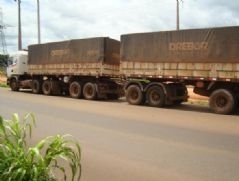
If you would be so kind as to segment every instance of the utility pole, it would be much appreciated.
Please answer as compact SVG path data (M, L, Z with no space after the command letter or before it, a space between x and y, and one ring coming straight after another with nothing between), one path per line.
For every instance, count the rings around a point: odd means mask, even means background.
M40 25L40 9L39 0L37 0L37 18L38 32L38 44L42 43L41 42L41 38Z
M176 14L176 19L177 29L178 31L180 27L179 26L179 0L175 0L177 1Z
M177 27L176 27L178 31L180 28L180 19L179 15L180 17L179 8L179 0L176 0L177 5L176 8L176 21ZM180 1L184 2L182 0Z
M18 2L18 50L22 50L22 39L21 24L21 0L13 0Z

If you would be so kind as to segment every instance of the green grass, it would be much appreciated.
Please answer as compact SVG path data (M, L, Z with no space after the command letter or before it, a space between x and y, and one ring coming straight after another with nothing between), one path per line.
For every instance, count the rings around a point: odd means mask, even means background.
M0 87L6 88L10 87L5 83L0 83Z
M27 142L32 134L32 130L35 125L35 118L33 114L27 114L21 121L18 114L13 114L12 119L8 120L4 119L0 116L0 180L13 181L40 181L75 180L80 180L81 172L81 165L80 161L81 157L81 149L79 143L72 139L70 135L63 135L50 136L46 138L41 140L34 146L28 146ZM62 178L57 177L56 172L61 172ZM67 173L67 164L70 169L71 173Z

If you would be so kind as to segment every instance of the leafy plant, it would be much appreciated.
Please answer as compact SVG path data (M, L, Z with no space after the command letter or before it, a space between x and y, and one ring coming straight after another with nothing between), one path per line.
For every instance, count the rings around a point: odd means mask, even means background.
M1 72L5 74L6 74L6 70L8 62L9 56L10 55L4 55L0 54L0 75L1 73Z
M0 54L0 68L4 68L7 67L7 63L9 56L10 55L4 55Z
M80 180L81 172L81 166L80 162L81 156L81 151L79 143L73 140L70 135L62 135L50 136L42 140L32 147L28 146L27 141L31 137L32 133L32 129L35 125L35 118L33 114L29 113L21 121L18 114L13 114L12 119L10 120L5 120L0 115L0 180L13 181L56 181L60 178L57 178L56 174L63 176L63 180ZM66 172L68 167L71 171L71 174ZM66 166L65 161L67 164Z

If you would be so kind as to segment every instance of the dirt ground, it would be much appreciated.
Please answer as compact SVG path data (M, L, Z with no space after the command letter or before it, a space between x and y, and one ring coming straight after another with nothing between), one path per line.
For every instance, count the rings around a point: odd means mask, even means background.
M7 76L1 75L1 71L0 73L0 83L3 84L1 83L6 83L7 78L5 77Z
M188 87L188 92L190 101L191 99L194 100L198 100L207 101L208 99L208 97L198 95L193 93L193 88L192 87Z

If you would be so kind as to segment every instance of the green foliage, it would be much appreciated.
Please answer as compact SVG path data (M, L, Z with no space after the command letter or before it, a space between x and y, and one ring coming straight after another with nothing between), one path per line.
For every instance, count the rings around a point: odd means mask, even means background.
M5 83L0 83L0 87L5 88L10 87Z
M4 55L0 54L0 67L7 67L7 63L9 55L8 57L8 55Z
M5 120L0 115L0 180L13 181L57 181L56 171L60 172L63 177L63 180L80 180L81 172L81 166L80 162L81 156L81 152L80 145L69 136L71 135L62 135L50 136L42 140L32 147L28 146L27 141L31 137L32 133L32 129L35 125L35 118L33 114L29 113L21 121L17 113L13 115L11 120ZM66 169L68 165L72 173L67 173Z
M3 74L6 74L6 70L8 62L9 55L8 57L8 55L4 55L0 54L0 77L2 73Z

